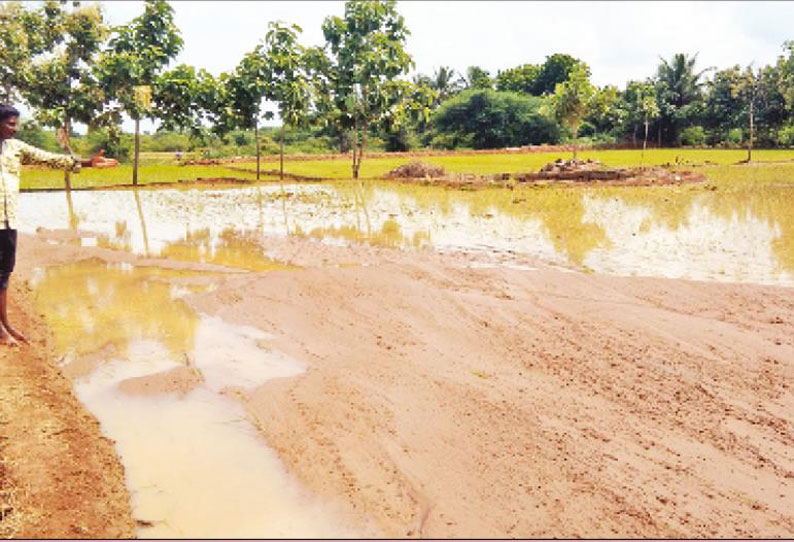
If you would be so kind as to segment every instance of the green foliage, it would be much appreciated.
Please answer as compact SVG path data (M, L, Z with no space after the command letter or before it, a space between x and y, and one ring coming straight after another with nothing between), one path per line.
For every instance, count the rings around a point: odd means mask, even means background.
M790 147L794 146L794 125L787 125L780 129L778 133L778 144L785 147Z
M547 95L555 93L558 84L564 83L570 79L572 73L576 66L583 64L583 62L569 55L565 54L556 53L546 57L545 63L541 66L533 91L530 94L537 95Z
M194 67L185 65L180 65L159 75L153 86L153 114L162 121L161 130L188 130L196 137L200 136L204 120L213 120L215 113L218 109L218 96L221 91L215 78L205 70L201 70L197 73Z
M151 113L147 100L141 99L142 93L136 89L154 86L161 71L181 50L183 42L178 29L173 21L174 13L172 8L165 0L145 0L144 13L134 19L127 24L114 28L114 35L96 67L97 76L108 94L112 96L132 118L139 119Z
M394 130L413 118L421 116L428 118L434 95L426 89L408 81L399 80L413 65L411 57L404 49L408 33L403 17L397 13L395 0L365 2L350 0L345 5L344 17L327 17L322 26L329 57L316 49L310 53L309 62L313 72L312 78L329 98L318 100L318 106L329 123L335 124L338 132L353 131L353 177L357 178L370 127L377 126Z
M80 153L86 155L92 155L101 149L105 149L105 156L109 158L114 158L122 162L128 161L130 155L130 151L132 144L132 138L127 134L122 134L117 126L109 126L100 128L90 129L81 142Z
M706 134L704 128L701 126L693 126L682 129L681 133L681 144L689 146L701 146L705 144L706 140Z
M21 122L21 125L16 134L17 138L25 142L38 148L53 152L61 152L53 131L44 130L39 124L34 121L30 120Z
M472 89L493 89L493 82L488 71L478 66L470 66L467 70L466 79L465 79L467 88Z
M434 130L433 147L450 148L450 140L453 146L472 146L477 149L496 148L556 142L559 138L559 129L556 123L541 113L543 102L540 98L513 93L488 90L468 90L447 101L440 107L433 120Z
M309 76L305 67L306 62L304 49L298 42L298 33L302 30L296 25L286 25L278 22L270 24L265 40L264 54L269 71L269 86L266 97L278 104L279 116L284 124L292 128L307 124L311 95Z
M557 84L552 100L553 109L557 120L571 130L573 141L577 140L580 127L582 122L592 107L592 101L596 91L589 81L590 73L589 67L581 62L574 66L567 81ZM577 151L574 147L574 158Z
M96 6L76 7L71 13L58 6L49 6L47 18L59 32L56 41L59 47L32 58L25 70L21 90L27 102L35 109L37 118L43 125L62 129L62 145L66 150L71 151L70 141L71 125L73 121L91 124L102 110L105 100L104 95L90 68L93 63L108 32L100 7Z
M39 9L34 9L20 2L5 2L0 5L0 102L10 103L19 98L28 80L29 74L28 70L33 59L51 50L57 44L63 41L63 11L57 2L48 1Z
M731 146L737 146L741 145L744 139L743 130L740 128L734 128L729 130L725 139L726 143Z
M503 71L499 71L496 78L496 89L500 91L522 92L529 94L538 95L537 91L538 79L541 72L541 67L533 64L525 64L515 68L511 68Z
M700 115L703 98L701 87L703 83L702 78L707 70L695 71L697 54L691 57L678 53L669 62L663 59L657 70L657 104L659 105L661 129L663 141L669 144L679 144L682 127L688 125L697 120Z

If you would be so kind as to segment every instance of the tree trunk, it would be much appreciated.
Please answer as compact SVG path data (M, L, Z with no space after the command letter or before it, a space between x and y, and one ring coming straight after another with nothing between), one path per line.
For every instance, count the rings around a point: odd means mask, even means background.
M573 158L574 162L577 158L578 142L578 126L574 129L573 138Z
M658 129L658 148L662 149L662 129L661 122L659 122Z
M260 139L258 127L258 122L255 122L255 131L256 153L256 179L260 181Z
M648 131L649 127L649 123L646 118L646 120L644 124L645 129L644 136L642 151L641 156L641 165L644 165L644 153L647 147Z
M750 101L749 116L749 134L748 149L747 162L749 163L751 160L751 156L753 147L754 135L754 104L753 100Z
M356 118L354 125L352 151L353 149L353 161L352 170L354 179L358 179L358 175L359 167L358 161L359 159L357 155L359 147L359 138L358 125L358 121Z
M133 170L133 185L136 186L138 185L138 169L139 165L140 143L140 119L136 117L135 122L135 142L134 147Z
M282 125L281 133L280 150L280 180L283 181L284 177L284 126Z

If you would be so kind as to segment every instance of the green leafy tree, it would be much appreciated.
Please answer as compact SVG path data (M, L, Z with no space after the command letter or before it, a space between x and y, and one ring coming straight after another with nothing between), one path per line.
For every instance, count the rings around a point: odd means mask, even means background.
M435 91L436 96L433 102L433 108L436 108L444 101L459 93L463 87L463 83L460 77L456 77L456 72L451 68L446 66L442 66L435 70L432 76L421 74L416 75L412 80L416 85L426 87Z
M62 33L57 40L52 40L54 49L33 59L25 71L22 92L27 101L36 111L36 117L43 125L56 128L62 148L72 154L71 133L73 122L79 122L90 125L95 124L103 108L105 98L101 88L93 76L92 66L108 33L100 8L96 5L81 7L77 6L73 11L51 10L45 18L51 21ZM70 172L65 171L65 189L70 190Z
M579 62L572 70L567 81L557 84L552 100L555 115L558 120L570 129L574 143L573 150L573 159L577 158L578 136L580 127L583 120L590 110L592 98L595 92L595 88L590 82L590 69L585 63Z
M283 179L284 167L284 133L287 128L293 128L307 125L309 121L308 115L311 97L310 81L307 72L304 48L298 43L298 34L302 30L296 25L288 26L278 22L271 23L265 39L265 56L270 75L270 84L266 94L267 98L277 103L282 125L280 137L280 178Z
M611 85L607 85L601 88L594 87L594 89L588 113L583 122L591 129L589 136L609 136L621 125L624 112L620 107L619 94L618 88Z
M173 20L174 14L173 8L164 0L146 0L143 13L125 25L115 28L107 50L103 54L96 67L97 75L107 95L113 96L118 106L135 121L135 142L133 162L133 184L138 185L138 169L140 149L140 119L153 116L152 101L152 87L156 84L159 74L181 50L183 43L180 33Z
M434 106L438 106L442 102L450 98L460 92L461 88L459 84L459 78L456 78L456 73L452 68L445 66L441 66L434 72L430 85L424 85L435 91L437 95L434 101Z
M715 72L713 77L705 84L706 92L703 119L703 125L710 133L709 142L714 143L727 142L729 133L741 123L741 115L744 109L742 102L736 91L741 75L741 68L737 65L732 67Z
M397 78L406 74L412 66L411 56L405 51L405 43L408 33L403 17L397 13L395 0L377 1L361 1L351 0L346 3L344 17L327 17L322 26L329 54L325 59L314 50L310 63L314 69L320 68L326 70L325 75L315 75L311 78L327 90L330 99L317 101L318 107L325 108L324 116L328 122L336 124L340 132L351 131L353 139L353 176L357 180L370 129L378 125L398 126L410 117L409 112L428 116L433 95L422 87Z
M658 118L660 113L660 110L657 103L654 89L651 83L645 83L638 89L639 93L638 99L639 110L642 120L644 128L643 147L643 158L647 145L650 122Z
M496 77L496 89L500 91L506 91L519 92L536 95L536 90L538 86L538 81L541 71L541 66L533 64L524 64L517 67L499 71Z
M556 53L546 57L546 59L540 67L534 87L530 93L537 96L544 95L549 95L555 93L558 84L566 82L569 78L574 68L583 62L567 54Z
M219 88L219 81L208 72L202 69L197 71L193 66L179 65L171 70L165 71L159 75L153 87L152 98L153 113L162 123L158 131L187 131L193 139L201 139L205 133L206 122L214 123L219 121L223 89Z
M696 119L703 101L703 97L701 89L703 75L712 68L699 71L695 70L697 54L691 57L678 53L669 62L663 59L657 70L657 102L660 108L659 139L660 146L663 141L672 144L679 144L681 128L693 123Z
M58 2L50 0L38 9L33 9L20 2L7 2L0 4L0 102L11 103L20 98L20 90L25 85L27 70L34 58L46 52L51 52L56 45L63 41L63 32L64 12Z
M747 148L748 152L746 161L750 162L752 158L752 152L755 136L755 119L756 109L759 102L763 88L761 79L762 75L761 71L756 71L751 65L744 69L739 75L732 90L734 95L742 101L746 106L748 118L748 133Z
M488 71L478 66L470 66L467 70L465 81L466 88L473 89L493 89L493 81Z
M517 93L475 89L465 91L443 103L433 118L435 141L443 147L471 146L477 149L495 148L557 142L559 138L559 128L557 124L542 113L543 99L536 97Z

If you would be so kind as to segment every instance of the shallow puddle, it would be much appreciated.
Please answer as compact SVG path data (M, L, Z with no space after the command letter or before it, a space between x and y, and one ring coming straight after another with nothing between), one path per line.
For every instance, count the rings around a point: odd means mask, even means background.
M69 199L62 193L23 193L20 204L20 222L28 233L40 226L56 229L75 228L96 233L95 238L84 237L82 243L128 250L141 254L224 265L258 271L284 266L269 259L258 241L263 234L308 237L339 244L360 242L407 249L429 245L440 250L471 250L506 255L532 255L553 262L606 273L794 285L794 219L790 218L791 189L782 187L753 192L725 193L685 187L563 189L541 188L492 189L472 192L381 182L358 183L339 182L318 184L268 185L233 188L74 192Z
M73 378L77 395L99 420L106 435L114 441L124 469L141 538L251 538L354 537L361 534L338 520L334 508L303 492L262 439L236 395L273 378L293 376L304 370L299 364L268 348L268 336L255 328L231 325L218 318L195 314L179 297L211 287L199 273L142 268L88 260L67 265L37 270L32 281L37 307L51 328L64 371Z

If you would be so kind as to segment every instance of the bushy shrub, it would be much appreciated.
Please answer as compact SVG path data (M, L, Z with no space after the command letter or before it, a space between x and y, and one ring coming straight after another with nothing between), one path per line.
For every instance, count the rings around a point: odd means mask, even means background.
M791 147L794 143L794 125L785 126L779 130L777 140L778 145L785 147Z
M738 146L742 144L744 138L743 134L743 130L739 128L735 128L730 130L729 130L725 141L730 145L734 146Z
M384 147L387 152L400 152L413 150L420 145L419 140L415 132L409 128L403 128L389 132L384 134Z
M500 92L492 90L468 90L446 101L440 107L433 118L434 136L451 135L457 146L468 139L475 149L499 148L534 144L555 143L559 141L560 133L559 125L553 120L541 113L542 98L510 92Z
M165 152L186 151L191 148L191 144L190 137L186 134L175 132L163 131L154 134L141 140L141 150L148 152Z
M106 158L114 158L122 162L129 160L132 154L133 144L133 136L129 134L123 133L118 129L108 128L90 129L85 137L81 139L77 145L73 144L74 150L84 157L89 157L104 148Z
M25 120L20 123L20 127L16 134L17 138L25 142L38 148L52 152L63 152L59 147L53 130L45 130L39 124L32 120Z
M688 146L700 146L706 143L706 134L704 128L701 126L691 126L681 130L681 144Z
M458 139L455 134L439 134L432 137L430 141L430 147L434 149L445 150L450 150L455 149L458 145Z

